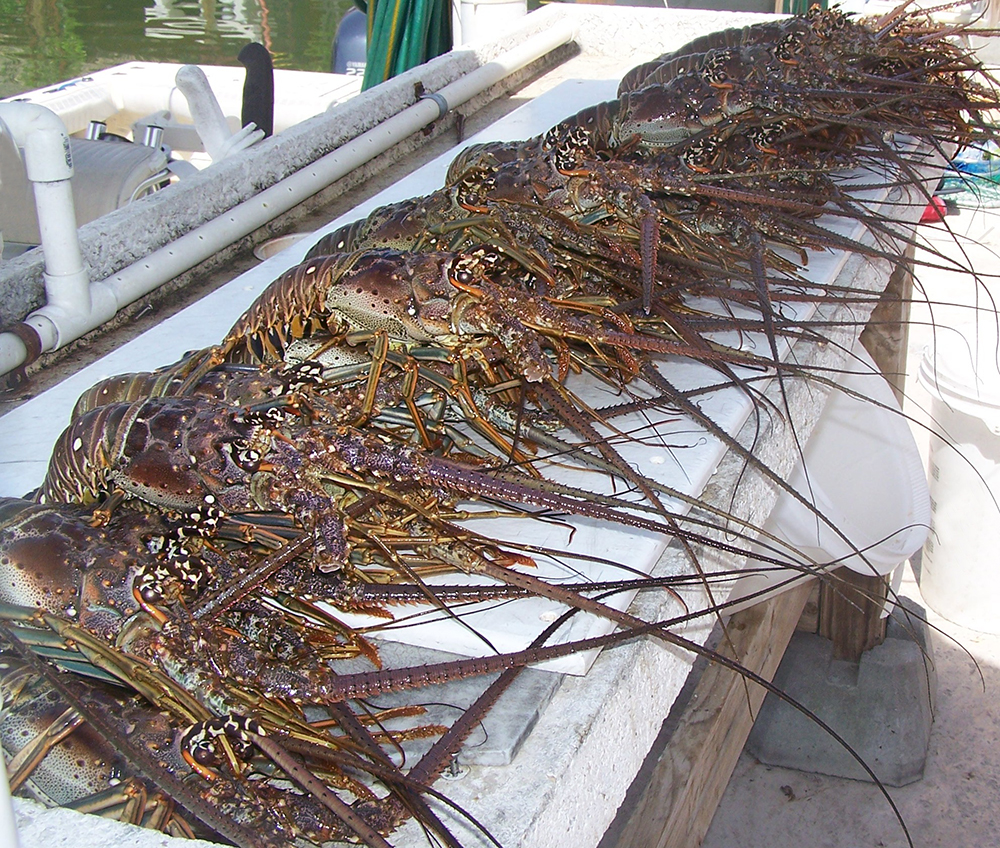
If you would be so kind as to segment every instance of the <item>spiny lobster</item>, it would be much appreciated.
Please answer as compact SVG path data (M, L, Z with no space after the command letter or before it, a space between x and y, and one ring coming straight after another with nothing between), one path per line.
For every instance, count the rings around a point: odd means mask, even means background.
M905 15L859 26L834 11L749 30L653 62L628 76L617 101L588 109L529 142L476 148L456 158L447 187L430 196L384 208L317 245L305 263L282 277L217 346L160 373L122 377L87 392L59 443L37 503L0 503L0 544L10 645L27 636L63 667L127 685L153 705L153 716L129 702L47 681L77 715L115 737L111 713L124 711L152 735L157 714L167 723L153 743L171 754L152 764L124 738L115 744L207 825L243 845L358 840L385 848L385 834L412 812L448 846L458 843L425 802L431 783L497 693L525 663L648 635L699 654L708 652L671 630L688 612L655 623L610 607L593 594L623 587L548 583L530 571L542 549L495 541L482 526L493 512L550 522L554 513L672 536L687 547L743 554L755 528L636 473L605 437L622 412L677 411L731 447L779 488L785 484L672 384L658 366L674 354L706 363L757 399L749 372L797 376L806 372L778 362L777 337L818 338L818 327L782 315L781 300L865 298L842 290L810 291L799 271L810 249L839 247L873 256L888 255L811 222L831 198L837 215L864 221L880 239L899 235L847 192L832 170L861 162L893 163L893 180L912 183L917 165L898 156L873 127L880 121L939 147L988 133L981 116L997 99L990 83L973 81L967 57ZM490 596L536 595L609 619L621 630L583 642L551 644L558 621L523 651L410 669L347 671L340 659L379 664L374 651L318 603L379 608L400 599L428 599L445 615L456 598ZM411 731L443 734L407 773L392 758L405 735L368 729L358 698L484 672L501 677L453 727ZM547 481L535 448L569 456L639 490L646 503ZM595 410L570 388L577 370L614 389L616 406ZM504 585L435 589L424 578L440 571L466 571ZM749 354L714 334L763 333L770 352ZM784 564L782 546L765 536L761 561ZM667 495L695 510L687 516L663 505ZM922 109L932 116L925 130L912 117ZM19 687L29 674L20 667L10 677ZM639 576L633 588L662 584Z
M211 638L204 626L177 613L203 595L198 583L177 594L160 587L155 602L160 609L174 610L158 625L132 601L143 574L156 573L147 563L158 558L145 533L157 528L148 517L117 508L104 527L92 527L85 510L11 502L4 505L8 517L0 541L12 573L27 573L23 587L2 600L33 604L17 616L27 625L42 625L68 642L58 652L60 663L78 669L91 663L115 676L140 691L160 709L152 718L170 712L177 736L169 745L189 767L213 778L205 787L170 788L196 815L242 845L249 827L258 834L252 844L269 844L292 835L321 842L341 833L316 802L299 799L297 810L268 816L268 807L286 808L280 792L266 783L254 784L252 801L245 796L244 783L224 778L227 757L218 747L226 737L243 769L261 768L251 750L256 745L281 769L291 768L284 748L308 754L309 769L315 773L334 753L307 733L301 718L273 699L297 703L319 703L336 712L338 724L353 723L340 704L346 699L367 696L403 686L420 686L450 677L510 669L508 676L529 662L630 638L628 633L589 642L424 669L340 675L324 672L286 637L276 643L275 621L252 638L255 603L246 599L226 612ZM413 789L446 765L449 751L479 720L471 717L450 729L446 748L436 747L405 780L384 763L360 764L347 758L347 765L370 771L390 785ZM382 844L373 828L386 830L416 802L368 799L357 804L361 821L347 826L370 844ZM68 574L52 573L42 585L32 581L40 555L54 554L52 565L76 567ZM108 709L90 689L86 694L88 720L108 722ZM215 559L217 568L206 572L215 583L231 581L226 557L215 557L210 547L202 555ZM228 718L234 708L259 715L269 729ZM302 596L315 587L286 576L290 591ZM178 760L166 765L161 756L157 765L172 774L185 770ZM279 666L269 659L282 643L288 648ZM86 612L76 625L65 617L79 607ZM266 740L277 731L283 745L275 748ZM53 549L53 541L64 538L67 545ZM324 794L310 779L308 791ZM228 826L220 826L220 817L233 816ZM133 541L123 545L125 527ZM195 703L185 692L199 692ZM68 577L78 582L60 586ZM179 733L192 720L195 727ZM137 754L126 745L125 756ZM345 754L332 761L343 765ZM364 790L349 783L356 794Z

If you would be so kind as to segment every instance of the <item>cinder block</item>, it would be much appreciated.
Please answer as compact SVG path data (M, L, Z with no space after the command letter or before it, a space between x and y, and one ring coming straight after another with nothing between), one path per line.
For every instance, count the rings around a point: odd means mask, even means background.
M795 633L773 681L777 687L832 728L886 785L901 786L917 781L923 775L933 718L936 681L922 608L904 599L891 618L885 643L865 653L858 663L833 660L831 640L812 634ZM798 708L768 693L746 745L747 752L766 764L847 778L872 780L844 745Z

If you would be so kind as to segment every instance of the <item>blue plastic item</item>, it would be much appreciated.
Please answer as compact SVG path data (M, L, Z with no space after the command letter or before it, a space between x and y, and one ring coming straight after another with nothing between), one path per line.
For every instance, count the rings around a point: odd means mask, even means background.
M1000 181L1000 148L994 141L990 141L984 145L964 147L951 163L954 168L961 172L987 178L996 181Z

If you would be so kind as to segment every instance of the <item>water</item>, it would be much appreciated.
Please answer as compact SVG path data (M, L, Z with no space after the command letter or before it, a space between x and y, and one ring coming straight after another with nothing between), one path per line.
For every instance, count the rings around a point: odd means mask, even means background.
M319 71L330 71L331 45L341 18L352 5L350 0L151 0L0 0L0 97L9 96L86 74L87 72L133 60L238 66L236 57L241 47L251 41L261 41L272 53L275 67Z

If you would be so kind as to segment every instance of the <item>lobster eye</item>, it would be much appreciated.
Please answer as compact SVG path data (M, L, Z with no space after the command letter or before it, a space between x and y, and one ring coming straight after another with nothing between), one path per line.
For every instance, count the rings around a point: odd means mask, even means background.
M261 456L257 450L248 448L239 452L238 457L239 462L248 470L252 468L255 470L259 465Z
M158 602L162 599L162 592L160 588L154 581L153 577L147 574L143 574L141 580L134 588L146 603L154 604Z
M225 445L230 457L235 464L244 470L250 473L256 472L259 468L261 457L260 452L256 449L251 447L249 442L245 440L237 439Z

